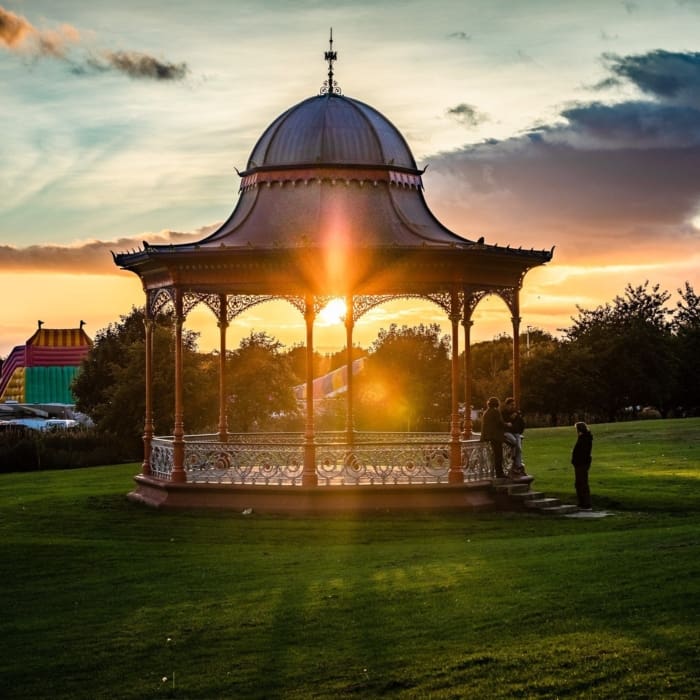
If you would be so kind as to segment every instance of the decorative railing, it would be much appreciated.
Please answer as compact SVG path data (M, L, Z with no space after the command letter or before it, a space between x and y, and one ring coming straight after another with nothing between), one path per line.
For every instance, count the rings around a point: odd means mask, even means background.
M231 443L199 442L192 442L185 445L185 468L188 483L220 483L260 485L300 485L303 467L303 445L278 443L252 445Z
M150 474L154 477L164 480L170 480L173 468L174 458L173 442L172 438L155 438L152 440L150 460Z
M425 484L447 482L449 467L449 446L444 440L444 434L442 443L422 443L408 440L404 441L355 442L351 445L316 445L316 469L319 485Z
M353 444L389 442L413 443L434 442L444 443L450 439L444 432L436 433L423 432L419 433L387 432L358 432L353 434ZM227 443L252 445L267 444L304 444L304 433L296 432L280 432L272 433L251 432L247 433L227 433ZM314 444L338 444L347 442L347 431L325 431L314 434ZM185 437L185 442L220 442L218 433L189 435ZM173 436L165 436L158 439L173 440Z
M354 436L352 444L347 443L345 433L324 433L315 435L316 474L319 486L355 485L441 484L448 482L450 463L450 440L445 434L382 434L364 433ZM301 485L304 453L304 438L298 434L260 434L230 435L228 442L220 442L215 435L186 436L184 466L188 483L197 483L296 486ZM474 440L460 441L461 469L465 483L493 479L494 471L491 444ZM170 480L173 468L174 454L172 437L153 438L151 450L151 475L159 479ZM504 451L504 467L507 473L512 462L510 451L507 447Z

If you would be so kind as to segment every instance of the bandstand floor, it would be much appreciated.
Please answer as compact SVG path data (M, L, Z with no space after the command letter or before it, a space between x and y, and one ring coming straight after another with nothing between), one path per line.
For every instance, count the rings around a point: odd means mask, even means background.
M243 485L200 483L176 483L137 474L134 479L137 487L128 495L130 500L158 508L212 508L270 513L325 514L344 512L453 509L486 510L498 508L498 499L493 489L491 479L461 484L359 485L306 487L302 486Z

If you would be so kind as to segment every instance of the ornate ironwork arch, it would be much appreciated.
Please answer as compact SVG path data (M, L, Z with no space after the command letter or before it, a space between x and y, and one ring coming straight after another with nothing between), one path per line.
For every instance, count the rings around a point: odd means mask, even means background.
M149 318L154 318L167 310L175 311L175 305L174 288L170 287L154 289L147 290L146 294L147 300L147 310Z
M353 319L357 320L363 316L369 311L384 302L395 298L390 295L358 295L352 297L352 307Z
M502 287L500 288L465 288L463 295L463 302L464 318L467 322L471 321L472 316L476 308L481 301L488 296L496 296L502 299L506 305L512 316L517 316L517 307L518 287Z
M449 317L452 312L452 295L450 291L444 291L442 292L432 293L425 295L416 295L420 298L424 298L434 303L444 310Z
M306 298L302 296L290 295L285 295L283 296L273 297L279 299L286 301L296 308L303 316L307 313ZM331 295L326 295L322 296L313 296L313 310L314 314L317 314L335 297Z
M198 304L203 304L212 311L218 320L220 312L220 295L212 293L205 293L186 291L183 294L183 316L186 317Z
M448 316L451 312L451 293L448 291L425 294L415 293L376 295L361 295L353 296L353 319L356 320L360 318L372 309L385 302L403 299L421 299L429 301L435 304L445 311Z
M249 309L260 304L280 298L275 295L231 295L226 297L226 315L227 323Z

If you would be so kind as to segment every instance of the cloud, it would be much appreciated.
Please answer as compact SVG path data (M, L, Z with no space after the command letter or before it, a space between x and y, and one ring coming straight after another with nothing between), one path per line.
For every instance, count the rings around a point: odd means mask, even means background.
M22 248L6 245L0 245L0 271L4 273L33 273L44 271L53 273L119 275L119 270L113 262L111 251L120 252L141 247L141 240L145 237L152 245L187 243L200 239L214 231L218 224L201 228L195 231L187 233L170 231L163 231L157 234L144 234L138 237L125 237L109 241L82 241L73 245L33 245Z
M700 200L700 182L696 179L700 168L700 148L580 148L564 143L551 143L542 138L523 137L474 146L430 159L431 168L450 175L450 180L458 186L463 198L462 208L472 213L466 219L475 227L485 224L505 243L512 239L515 232L534 229L556 235L555 243L568 231L588 231L587 248L592 249L614 243L615 237L635 231L638 243L645 239L652 244L658 243L655 235L673 230L678 236L697 234L689 223L695 214Z
M484 122L489 120L488 115L479 111L475 106L465 103L461 103L453 107L448 109L447 114L459 123L469 127L474 127Z
M12 48L16 47L22 44L29 35L33 32L33 28L26 19L0 7L0 43Z
M40 30L35 27L25 18L7 10L0 6L0 44L12 51L17 51L40 56L47 56L61 59L65 58L69 45L80 42L80 32L73 26L65 24L54 30Z
M598 102L575 105L561 111L561 115L569 122L566 126L544 127L532 133L539 133L553 141L561 140L584 147L588 144L599 147L643 149L658 147L679 147L700 145L700 110L690 106L661 104L653 102L631 101L609 106Z
M604 64L612 73L614 77L608 79L608 83L628 80L646 94L662 100L700 106L700 53L694 52L681 53L656 50L642 55L619 56L613 53L607 53L603 55Z
M95 52L87 50L77 51L81 43L80 31L67 23L56 29L39 30L25 18L0 7L0 45L13 52L40 58L51 58L66 62L74 75L83 75L93 72L115 71L136 79L148 79L160 81L176 81L184 79L189 71L187 63L174 63L162 60L144 52L119 50L115 51L99 50Z
M187 63L171 63L162 61L148 54L132 51L122 51L110 52L106 51L98 56L90 56L83 65L74 67L74 72L82 73L89 69L100 71L114 70L125 74L132 78L143 78L166 81L171 80L183 80L189 71Z
M654 99L623 101L613 105L597 102L572 104L561 110L557 121L508 139L487 141L429 158L430 168L442 178L440 185L450 218L470 222L470 235L485 234L487 241L541 247L556 244L563 255L574 255L579 259L604 255L621 255L624 260L637 261L653 255L658 262L697 248L700 238L697 222L700 205L700 111L695 105L700 66L696 54L655 51L641 56L617 57L609 64L617 79L645 86ZM676 73L676 84L667 82Z

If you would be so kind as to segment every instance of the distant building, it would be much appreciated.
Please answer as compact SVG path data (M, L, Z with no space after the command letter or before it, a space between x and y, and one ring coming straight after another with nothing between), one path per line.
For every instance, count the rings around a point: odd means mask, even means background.
M92 341L84 331L82 321L79 328L58 329L42 328L42 321L35 333L22 345L16 346L2 364L0 375L0 402L9 401L32 404L53 403L73 404L75 400L71 392L71 384L83 360L92 346Z

